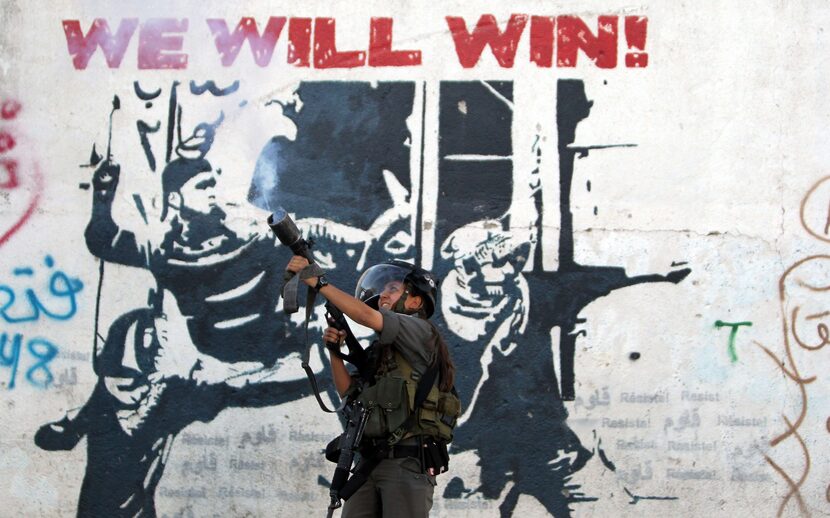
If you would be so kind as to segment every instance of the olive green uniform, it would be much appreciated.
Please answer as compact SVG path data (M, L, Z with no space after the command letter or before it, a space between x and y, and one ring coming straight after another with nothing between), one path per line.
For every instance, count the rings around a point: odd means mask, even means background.
M367 481L345 502L342 513L342 518L378 518L382 517L419 518L427 518L432 505L435 477L423 473L420 459L413 457L383 459L370 474ZM423 375L433 361L435 354L431 325L426 321L414 316L403 315L384 309L380 309L383 319L383 327L379 339L380 345L391 345L419 375ZM399 446L418 446L418 438L408 438L400 441Z

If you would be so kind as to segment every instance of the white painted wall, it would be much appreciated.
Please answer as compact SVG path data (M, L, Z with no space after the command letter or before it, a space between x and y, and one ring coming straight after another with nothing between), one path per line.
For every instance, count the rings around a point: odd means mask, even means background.
M83 232L90 215L90 191L77 188L93 171L84 167L93 142L104 152L111 97L117 93L124 104L113 123L113 151L123 170L113 217L144 239L159 239L161 226L141 226L131 194L140 194L150 213L158 215L159 177L129 165L145 163L133 124L144 108L132 92L135 79L148 89L191 80L243 81L238 97L259 105L272 98L287 98L300 80L407 80L435 93L441 80L501 80L514 82L514 164L512 212L518 222L535 217L526 187L535 159L531 146L538 135L542 145L545 269L555 270L559 220L555 115L557 79L581 79L593 104L591 116L577 127L577 145L635 143L637 147L595 151L576 162L572 195L576 261L584 265L621 265L629 276L669 273L673 262L686 262L692 273L681 282L634 285L594 301L582 311L576 355L576 401L566 403L568 423L587 449L602 449L617 470L612 471L595 456L571 480L592 501L572 504L573 516L744 516L816 516L829 512L827 363L828 206L826 129L830 106L825 94L830 13L821 2L676 3L522 2L506 7L487 2L455 2L440 6L410 2L326 3L168 4L152 1L129 5L88 1L26 2L2 1L1 98L21 105L17 116L0 122L17 144L0 158L17 160L19 185L0 187L0 279L3 301L0 370L0 492L3 516L73 516L86 464L85 439L72 451L46 452L33 445L36 429L85 403L96 382L91 357L99 263L84 244ZM339 426L308 397L271 408L225 410L209 423L192 423L174 440L155 499L159 516L297 516L322 514L329 498L317 476L331 477L332 467L318 453ZM472 24L480 13L549 15L574 14L593 21L598 14L648 16L648 68L599 70L586 61L573 69L540 69L529 63L527 34L520 42L514 69L499 68L488 52L475 69L460 68L443 16L459 15ZM256 67L246 46L233 67L221 67L204 19L250 16L263 21L270 15L336 17L340 48L366 48L369 16L393 16L396 46L423 50L423 66L398 69L315 70L287 66L282 38L269 68ZM137 41L132 41L119 69L109 69L98 50L86 70L74 70L60 21L77 18L86 30L94 19L189 18L183 50L190 57L187 70L137 70ZM255 155L272 135L292 133L274 104L264 118L232 117L217 157L227 165L218 190L223 202L243 202L237 222L263 221L263 212L244 203ZM474 492L462 500L442 497L451 477L459 476L469 490L478 487L480 470L475 450L453 455L450 474L439 477L433 516L495 516L510 486L495 500ZM144 303L153 278L146 270L107 264L100 309L101 334L121 314ZM423 197L428 207L437 201L437 106L427 104ZM40 338L53 344L58 354L47 364L53 380L43 389L30 344ZM72 309L68 297L50 294L48 282L59 271L83 284ZM12 322L28 313L27 289L63 320L43 314L29 322ZM515 516L547 516L538 500L523 494L514 511ZM715 322L752 322L736 332L734 360L728 355L729 328L717 328ZM501 421L506 446L535 454L512 439L523 431ZM198 120L215 108L192 103L185 116ZM511 239L522 241L529 233L515 229ZM320 196L336 196L319 185Z

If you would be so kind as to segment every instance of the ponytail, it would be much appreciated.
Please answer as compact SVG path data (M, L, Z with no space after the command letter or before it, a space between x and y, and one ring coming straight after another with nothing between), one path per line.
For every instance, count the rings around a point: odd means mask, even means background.
M430 324L433 330L436 356L435 361L439 362L439 376L440 380L439 389L443 392L450 392L454 388L455 367L449 352L448 347L437 327L428 317L424 303L418 309L409 313L416 315ZM418 290L411 286L407 285L407 290L416 295L420 296L425 300L426 296L421 294ZM399 299L397 303L403 305L406 294Z
M439 388L442 392L449 392L454 388L455 367L449 352L448 346L436 326L430 321L433 328L435 349L436 355L435 361L439 363L439 377L440 381Z

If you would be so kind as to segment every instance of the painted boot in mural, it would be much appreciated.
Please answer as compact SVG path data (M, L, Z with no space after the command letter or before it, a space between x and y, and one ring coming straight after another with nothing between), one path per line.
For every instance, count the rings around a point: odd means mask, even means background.
M70 410L63 418L57 421L48 423L40 427L35 434L34 439L35 444L40 448L47 451L65 451L72 450L87 432L88 428L88 422L84 412L84 408Z

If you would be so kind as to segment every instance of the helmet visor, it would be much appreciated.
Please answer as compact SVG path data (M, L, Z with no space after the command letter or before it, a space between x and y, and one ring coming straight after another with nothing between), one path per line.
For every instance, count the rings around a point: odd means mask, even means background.
M390 295L402 292L404 279L411 270L392 264L380 264L371 267L364 272L358 281L354 296L374 309L377 309L380 296L385 292Z

